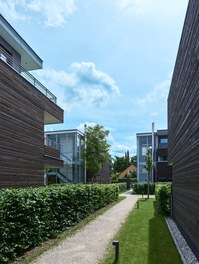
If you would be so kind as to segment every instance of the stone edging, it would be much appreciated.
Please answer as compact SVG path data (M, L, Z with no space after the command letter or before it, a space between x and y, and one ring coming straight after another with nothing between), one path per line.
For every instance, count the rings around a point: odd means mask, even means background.
M198 260L197 259L188 245L174 221L169 217L168 217L164 219L166 220L166 222L173 239L176 246L181 257L183 264L199 264Z

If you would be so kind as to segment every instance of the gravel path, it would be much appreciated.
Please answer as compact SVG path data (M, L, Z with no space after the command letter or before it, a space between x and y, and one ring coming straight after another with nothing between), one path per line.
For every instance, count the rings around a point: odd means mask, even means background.
M134 206L140 196L136 195L132 195L129 193L125 193L126 199L117 204L89 224L85 226L85 228L79 232L63 241L60 245L46 252L40 256L34 264L98 264L103 257L106 252L107 246L111 243L113 238L115 234L119 229L127 216Z

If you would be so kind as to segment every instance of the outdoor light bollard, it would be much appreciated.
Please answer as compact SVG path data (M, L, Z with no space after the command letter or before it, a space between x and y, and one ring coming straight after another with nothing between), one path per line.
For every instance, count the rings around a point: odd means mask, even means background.
M117 240L113 240L112 243L113 246L115 246L115 262L118 262L119 258L119 241Z
M139 209L139 201L137 201L137 209Z

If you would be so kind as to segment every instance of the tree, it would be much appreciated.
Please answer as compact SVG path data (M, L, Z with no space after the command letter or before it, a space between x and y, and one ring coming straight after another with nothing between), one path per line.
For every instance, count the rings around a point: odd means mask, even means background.
M137 163L137 156L135 155L130 158L130 162L131 164L136 165Z
M112 163L113 171L115 174L120 173L130 166L131 165L136 163L136 156L132 156L130 159L129 153L128 149L126 153L125 151L125 155L122 157L115 156L113 159L113 165Z
M154 166L153 163L152 157L149 149L145 157L146 162L144 166L144 167L147 171L148 173L148 177L147 181L148 183L147 194L147 198L149 198L149 194L150 182L150 174Z
M129 151L128 149L125 153L125 158L130 165L130 160Z
M85 131L85 142L86 146L82 156L83 160L85 161L86 169L91 172L93 176L92 181L95 177L97 172L99 172L104 164L110 161L110 156L109 154L110 146L107 141L107 136L109 135L109 131L103 129L103 126L97 125L93 126L95 127L88 126Z
M113 171L115 174L120 173L123 171L130 165L128 159L127 161L126 157L119 157L115 156L113 162Z

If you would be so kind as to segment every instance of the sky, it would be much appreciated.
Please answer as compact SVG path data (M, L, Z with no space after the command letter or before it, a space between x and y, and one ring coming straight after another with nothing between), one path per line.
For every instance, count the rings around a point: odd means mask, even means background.
M31 73L56 96L58 105L64 109L64 124L45 126L46 131L73 129L78 129L83 132L84 124L91 125L98 124L109 130L108 142L111 146L111 156L123 156L128 149L131 155L136 155L136 133L151 131L153 121L155 125L155 130L167 128L167 99L187 7L188 0L44 0L0 0L0 12L40 57L43 61L43 69Z

